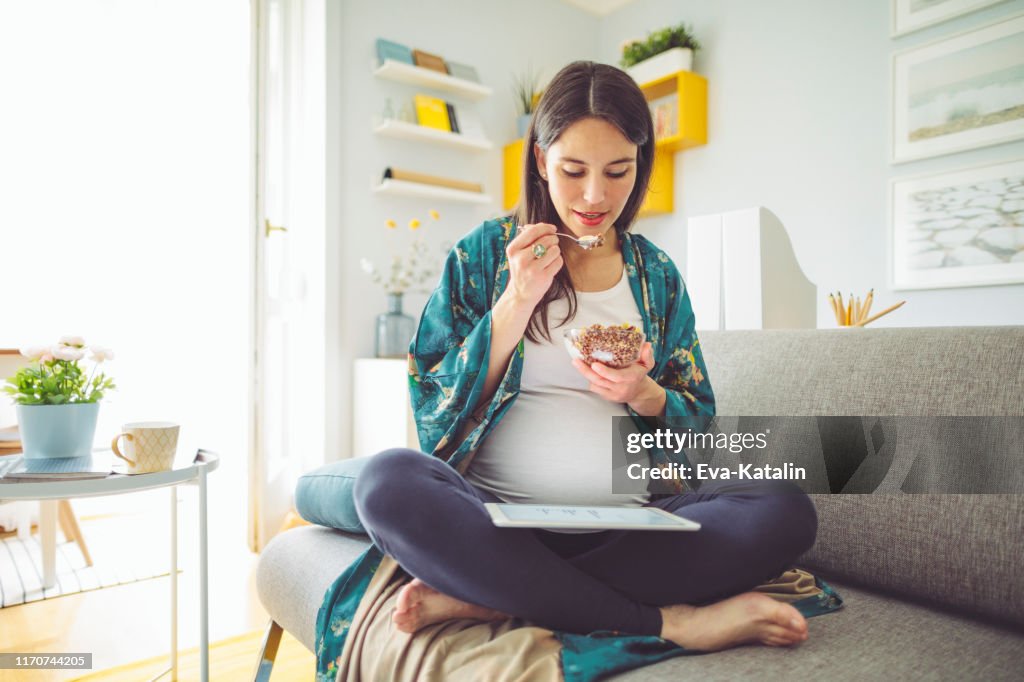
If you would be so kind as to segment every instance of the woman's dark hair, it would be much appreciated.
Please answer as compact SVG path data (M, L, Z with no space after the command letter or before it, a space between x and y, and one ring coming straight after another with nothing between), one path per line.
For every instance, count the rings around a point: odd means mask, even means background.
M523 145L523 165L522 192L515 216L517 224L551 223L559 226L560 218L551 200L547 183L540 175L534 152L534 144L546 152L571 125L584 118L597 118L614 126L632 143L638 146L634 187L615 225L617 235L629 230L646 195L651 173L655 148L652 120L644 94L630 76L614 66L586 61L576 61L564 67L549 84L532 116ZM534 310L526 330L526 337L535 343L541 337L550 340L547 311L550 303L564 297L569 301L568 314L561 324L573 319L576 313L577 301L568 268L563 265L550 287Z

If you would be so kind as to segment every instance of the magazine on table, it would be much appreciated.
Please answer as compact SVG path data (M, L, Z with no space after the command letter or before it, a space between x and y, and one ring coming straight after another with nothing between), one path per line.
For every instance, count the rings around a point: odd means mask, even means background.
M77 480L95 478L105 478L113 473L112 451L97 451L88 456L68 458L27 459L22 456L9 456L0 462L0 482L31 481Z

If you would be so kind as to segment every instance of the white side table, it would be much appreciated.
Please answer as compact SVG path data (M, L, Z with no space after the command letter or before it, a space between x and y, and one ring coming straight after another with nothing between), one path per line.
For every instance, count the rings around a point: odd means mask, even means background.
M0 498L7 500L40 500L40 534L55 534L57 500L110 495L167 487L171 493L171 549L170 556L171 610L171 680L178 680L177 606L177 485L197 483L199 491L200 652L200 678L202 682L209 681L207 494L206 476L219 466L219 455L200 449L191 464L162 472L135 475L113 474L104 478L56 481L0 481ZM52 587L55 582L55 537L41 537L44 567L44 587Z

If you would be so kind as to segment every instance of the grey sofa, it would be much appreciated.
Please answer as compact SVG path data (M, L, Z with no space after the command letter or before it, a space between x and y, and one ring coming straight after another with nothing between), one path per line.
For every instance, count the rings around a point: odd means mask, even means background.
M616 680L842 679L1014 680L1024 677L1024 495L873 494L815 496L820 522L817 542L800 563L831 582L846 601L842 610L810 620L810 640L792 649L745 647L708 655L677 658L616 676ZM700 339L721 415L984 415L1024 416L1024 327L946 328L705 332ZM287 531L271 541L259 560L257 583L261 600L272 617L262 670L269 669L281 626L313 650L315 618L326 589L367 544L366 537L312 525ZM984 451L970 454L983 460Z

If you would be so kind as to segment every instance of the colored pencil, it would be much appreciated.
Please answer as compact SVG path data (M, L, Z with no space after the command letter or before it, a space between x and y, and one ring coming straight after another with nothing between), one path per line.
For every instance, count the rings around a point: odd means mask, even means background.
M855 326L863 326L887 314L900 307L906 303L905 300L893 305L877 314L861 321Z
M872 288L866 298L864 306L862 313L862 319L866 318L869 315L871 306L873 299L873 288Z
M829 301L833 311L836 321L838 325L842 326L842 322L840 316L838 304L833 294L829 292Z

